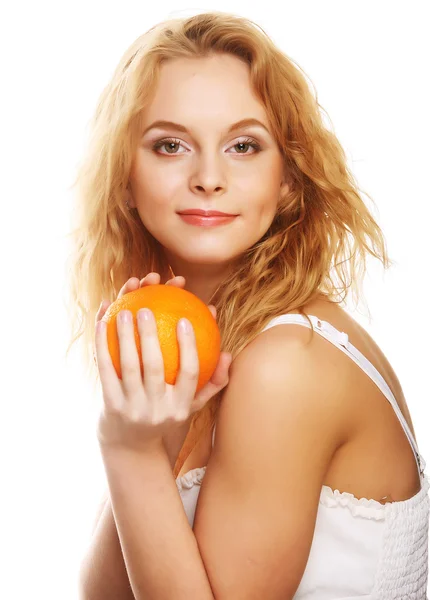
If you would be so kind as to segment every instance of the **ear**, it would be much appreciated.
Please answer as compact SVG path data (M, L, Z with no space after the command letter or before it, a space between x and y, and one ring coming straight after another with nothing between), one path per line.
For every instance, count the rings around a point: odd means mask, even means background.
M291 189L292 185L292 183L290 179L288 178L284 178L281 183L280 186L281 195L287 195Z
M288 171L286 166L285 166L282 180L280 186L281 190L281 194L284 195L288 194L292 187L293 182L290 174Z
M136 208L136 207L133 200L131 192L130 184L127 184L125 198L124 202L128 202L128 206L131 208Z

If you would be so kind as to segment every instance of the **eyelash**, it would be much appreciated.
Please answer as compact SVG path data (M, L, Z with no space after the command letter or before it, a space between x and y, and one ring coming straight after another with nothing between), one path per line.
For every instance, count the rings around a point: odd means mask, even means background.
M247 138L246 140L242 140L233 145L233 147L239 144L249 145L255 149L255 152L251 153L251 154L255 154L261 150L261 145L256 141L251 138ZM153 150L156 150L169 143L181 144L181 141L174 138L164 138L157 141L153 146ZM239 155L243 154L245 155L251 155L247 153L235 153ZM171 156L178 155L178 153L172 153ZM163 155L170 155L167 153L160 153Z

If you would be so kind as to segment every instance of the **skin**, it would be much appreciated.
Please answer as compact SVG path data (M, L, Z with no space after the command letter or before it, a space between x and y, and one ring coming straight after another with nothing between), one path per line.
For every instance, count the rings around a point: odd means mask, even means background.
M156 120L167 120L184 125L190 133L164 128L151 129L142 138L134 159L130 175L128 200L130 206L136 208L144 225L161 244L174 274L182 275L186 281L185 287L208 304L217 287L226 275L229 265L263 236L273 221L282 189L290 190L285 178L284 161L269 124L265 108L256 97L251 87L248 66L229 54L202 59L174 59L162 65L160 79L152 101L143 116L142 133ZM229 224L208 228L191 225L182 220L176 212L190 208L212 209L240 215ZM257 125L226 134L230 125L245 118L256 118L266 126L269 132ZM154 151L154 142L168 137L176 139L174 147L169 141ZM249 140L260 145L260 152L251 146Z

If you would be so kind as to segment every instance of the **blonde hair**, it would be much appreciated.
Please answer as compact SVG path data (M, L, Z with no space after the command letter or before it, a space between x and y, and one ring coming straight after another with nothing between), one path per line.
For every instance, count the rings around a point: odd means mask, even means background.
M217 320L222 336L222 349L236 356L274 316L290 311L304 314L303 307L319 293L335 303L344 302L350 289L356 304L360 297L368 252L387 268L393 264L387 255L383 233L360 196L360 190L347 166L345 153L335 135L324 125L316 93L312 95L305 76L295 62L276 47L265 32L253 22L242 17L216 11L163 21L135 40L122 57L110 81L101 94L91 125L91 134L86 155L80 164L76 181L75 228L71 231L72 247L68 263L70 282L68 309L72 323L72 335L66 355L77 338L83 337L83 361L91 377L99 378L93 358L95 316L102 299L114 301L121 287L131 276L142 277L152 271L165 274L168 267L162 246L145 228L136 210L125 208L125 197L131 166L141 133L141 116L156 89L161 63L172 58L203 58L220 53L230 54L247 63L255 93L266 108L268 119L282 155L291 186L285 195L280 197L276 215L266 234L231 265L230 272L209 301L217 307ZM174 469L175 477L199 437L213 426L221 398L221 391L192 420L190 430Z

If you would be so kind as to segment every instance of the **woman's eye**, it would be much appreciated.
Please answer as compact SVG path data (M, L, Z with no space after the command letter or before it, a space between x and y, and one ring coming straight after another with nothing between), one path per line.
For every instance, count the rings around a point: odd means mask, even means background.
M251 139L247 139L238 142L230 147L234 148L239 147L240 151L234 153L238 154L246 154L244 155L254 154L260 151L261 147L259 143L255 140ZM165 138L158 141L153 145L153 150L157 150L163 147L168 147L167 154L173 155L183 153L176 152L174 146L180 146L181 141L173 138ZM246 152L247 147L251 147L255 150L252 153ZM241 151L245 149L245 153ZM167 153L162 152L161 154L165 154Z
M169 139L163 139L156 142L153 146L153 150L157 150L160 148L165 147L163 146L169 147L169 150L172 150L172 146L178 146L180 145L180 141L175 139ZM166 153L171 154L178 154L178 152L171 152L169 151Z

